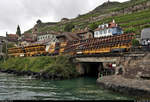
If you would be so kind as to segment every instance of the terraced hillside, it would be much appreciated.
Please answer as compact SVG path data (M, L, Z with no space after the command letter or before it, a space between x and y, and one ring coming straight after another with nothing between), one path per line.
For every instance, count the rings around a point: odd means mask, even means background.
M141 30L142 29L146 27L150 27L150 0L132 0L127 2L122 3L116 2L111 2L105 3L92 11L88 13L83 15L80 15L76 18L68 20L70 21L64 22L59 22L54 25L46 25L41 27L36 25L38 29L38 32L44 32L53 30L56 31L64 31L64 28L66 25L71 23L72 24L76 27L71 30L73 31L77 29L82 29L88 26L89 27L93 29L97 27L99 24L111 22L113 18L122 28L123 28L125 32L130 32L130 31L140 34ZM30 29L30 30L26 32L31 32L32 29Z
M149 10L145 10L140 12L129 14L124 15L120 16L110 17L97 22L95 23L100 24L102 24L104 22L109 22L113 20L111 19L115 19L116 21L124 30L126 32L132 29L132 31L138 34L140 34L141 30L142 29L148 27L150 27L150 15L149 17L150 13L150 8Z

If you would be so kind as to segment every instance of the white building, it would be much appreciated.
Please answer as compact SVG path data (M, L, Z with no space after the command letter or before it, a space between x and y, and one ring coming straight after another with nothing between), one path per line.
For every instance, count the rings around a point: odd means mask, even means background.
M57 38L56 39L57 34L51 33L52 34L49 33L47 34L42 34L38 35L37 40L38 41L44 41L49 40L51 42L59 42Z
M48 51L48 49L51 43L55 43L60 41L55 37L58 35L59 35L59 33L53 32L48 32L50 33L41 34L37 36L37 42L33 43L36 44L42 44L46 45L46 51Z
M106 36L110 36L114 35L123 34L123 32L121 28L119 27L118 26L115 22L114 19L113 22L108 23L110 24L103 24L98 26L98 27L94 32L94 38L102 37Z

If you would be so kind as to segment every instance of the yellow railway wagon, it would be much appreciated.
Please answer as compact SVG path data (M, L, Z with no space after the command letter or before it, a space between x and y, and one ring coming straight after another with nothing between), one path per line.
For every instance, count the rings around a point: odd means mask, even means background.
M13 57L20 57L24 56L24 50L20 47L15 47L11 48L8 48L8 56Z
M51 43L49 48L48 51L49 54L54 54L55 52L55 44L57 43L54 42L52 43Z
M23 49L25 49L26 55L26 56L30 56L41 55L45 55L46 53L46 45L38 44L33 45L27 46Z
M67 45L67 42L61 42L60 45L59 53L60 55L64 53L66 45Z

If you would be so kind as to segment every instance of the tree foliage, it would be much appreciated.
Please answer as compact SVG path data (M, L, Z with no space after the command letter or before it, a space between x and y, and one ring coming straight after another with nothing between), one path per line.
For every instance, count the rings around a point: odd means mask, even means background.
M39 24L43 23L42 22L39 18L36 23Z
M10 58L8 59L4 62L0 62L1 69L2 68L9 70L13 70L12 69L20 72L23 71L28 71L41 73L45 73L54 78L56 77L57 79L58 77L61 78L65 79L72 78L78 76L78 72L76 71L75 64L69 60L71 58L68 56L62 56L52 57L46 56L43 56L39 57L25 57L21 58L21 57L14 58Z
M129 28L125 30L125 33L135 33L136 31L136 29L134 28Z
M97 23L93 23L89 25L89 27L91 30L95 30L98 26L98 24Z
M71 23L67 24L64 28L64 31L68 32L72 31L72 30L75 26Z
M132 42L133 47L134 46L138 46L139 45L139 41L137 39L133 39Z
M21 36L21 31L19 25L18 25L16 33L18 36Z

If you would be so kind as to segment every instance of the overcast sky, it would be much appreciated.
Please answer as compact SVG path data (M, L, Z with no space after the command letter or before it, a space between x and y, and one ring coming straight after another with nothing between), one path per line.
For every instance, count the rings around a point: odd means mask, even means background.
M16 32L16 29L18 24L20 25L21 31L22 33L27 30L33 27L37 20L41 18L42 22L51 22L60 21L62 17L71 18L77 17L78 14L83 14L88 12L92 10L103 3L107 1L108 0L0 0L0 36L5 36L6 31L7 32L13 34L17 33ZM118 1L122 2L127 1L129 0L109 0L112 1Z

